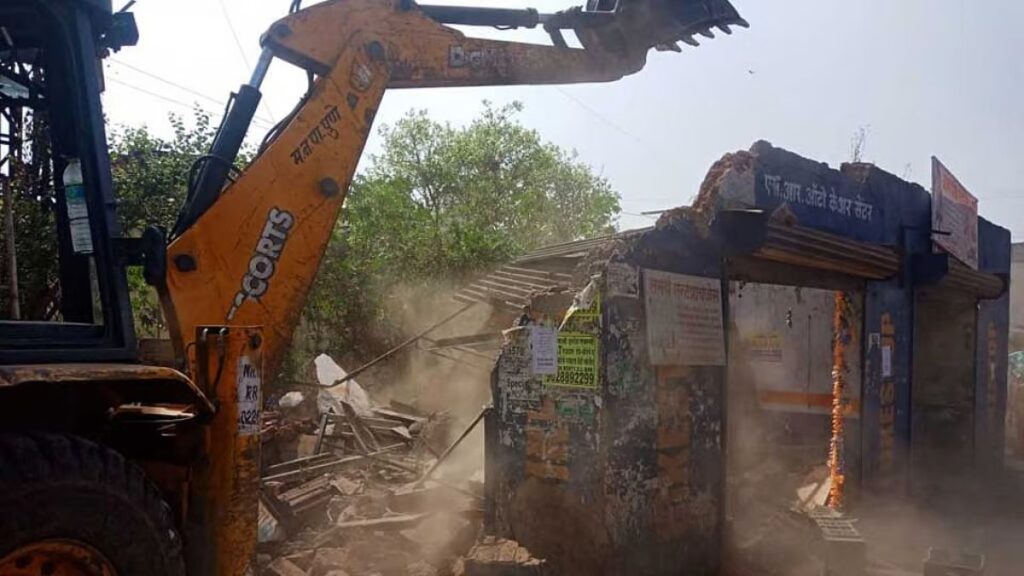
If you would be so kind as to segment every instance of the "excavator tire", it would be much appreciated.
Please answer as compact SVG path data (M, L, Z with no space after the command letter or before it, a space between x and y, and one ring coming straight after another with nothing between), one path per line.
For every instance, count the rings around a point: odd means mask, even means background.
M174 527L171 510L140 469L112 450L75 436L48 434L0 435L0 575L19 576L56 574L80 576L185 576L181 539Z

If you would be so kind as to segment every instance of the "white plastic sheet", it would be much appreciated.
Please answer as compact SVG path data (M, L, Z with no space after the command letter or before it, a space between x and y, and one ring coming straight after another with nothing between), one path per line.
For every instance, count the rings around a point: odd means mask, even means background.
M333 388L327 388L346 376L347 372L343 369L327 354L320 354L314 361L318 383L325 387L318 392L318 409L321 414L331 412L342 415L341 401L345 401L352 405L358 415L367 417L372 416L372 404L369 397L363 388L353 379Z

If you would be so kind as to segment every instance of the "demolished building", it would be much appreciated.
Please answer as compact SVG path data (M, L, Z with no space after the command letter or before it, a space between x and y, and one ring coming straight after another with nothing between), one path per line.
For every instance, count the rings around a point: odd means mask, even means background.
M712 167L693 206L666 212L653 229L597 243L576 268L574 290L534 294L517 326L508 332L492 377L494 408L486 424L487 525L494 535L515 539L564 574L717 574L721 565L731 459L751 432L742 425L767 411L785 414L753 432L784 430L809 439L820 463L831 450L850 501L869 494L937 499L985 479L1001 463L1005 406L1010 238L1007 230L978 217L974 266L934 247L932 197L925 189L868 164L845 164L837 170L759 141L749 150L726 155Z

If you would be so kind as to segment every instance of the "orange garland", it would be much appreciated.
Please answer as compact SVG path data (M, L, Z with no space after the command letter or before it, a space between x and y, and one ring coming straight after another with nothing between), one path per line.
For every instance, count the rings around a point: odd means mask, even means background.
M833 389L831 425L832 434L830 445L828 465L831 484L827 502L828 507L839 510L843 505L845 475L844 470L844 435L843 400L846 373L847 369L845 359L845 336L848 329L847 312L848 304L845 293L837 290L835 297L833 324L833 358L832 377Z

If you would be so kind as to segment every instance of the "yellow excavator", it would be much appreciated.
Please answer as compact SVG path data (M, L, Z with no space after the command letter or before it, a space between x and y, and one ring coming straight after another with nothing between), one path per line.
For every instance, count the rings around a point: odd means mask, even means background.
M262 53L250 80L234 94L209 152L198 159L189 173L189 195L172 230L147 229L138 237L123 237L119 229L100 99L103 88L101 58L139 40L134 17L128 10L113 11L110 0L3 0L0 7L0 133L2 195L6 203L29 197L53 224L52 231L18 229L18 238L52 243L54 300L38 317L0 320L0 575L138 576L237 575L251 573L256 541L262 375L276 373L295 328L385 90L406 88L607 82L642 70L650 49L674 51L746 23L727 0L588 0L586 5L549 14L534 10L425 5L408 0L331 0L304 8L295 0L288 15L272 25L261 39ZM261 82L274 59L305 69L309 88L291 113L267 133L255 159L241 171L234 164L259 102ZM172 367L140 363L125 271L136 266L158 293L176 352ZM541 27L550 35L549 45L471 38L452 26L483 26L504 29ZM15 140L25 121L45 128L48 151ZM29 190L15 189L16 175L30 165L41 174Z

